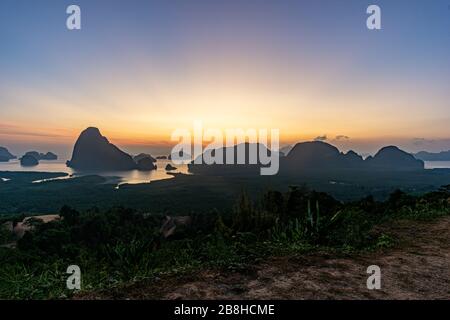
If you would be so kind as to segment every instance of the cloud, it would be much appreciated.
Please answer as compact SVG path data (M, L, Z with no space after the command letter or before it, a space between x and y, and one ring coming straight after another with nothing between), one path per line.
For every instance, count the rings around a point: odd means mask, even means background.
M338 135L334 138L337 140L349 140L350 138L349 136L343 135Z
M7 136L25 136L34 137L57 138L67 138L71 137L70 133L63 129L52 129L53 133L44 132L42 129L25 128L25 130L22 126L0 123L0 135Z
M314 139L314 141L326 141L328 139L327 136L328 135L322 135L324 136L319 136Z

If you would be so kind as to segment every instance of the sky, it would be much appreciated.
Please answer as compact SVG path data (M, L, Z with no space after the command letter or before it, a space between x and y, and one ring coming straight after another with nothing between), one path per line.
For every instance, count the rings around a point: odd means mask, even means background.
M19 154L28 150L53 151L68 157L79 133L88 126L97 126L108 139L129 152L162 152L172 145L170 135L177 128L191 129L194 121L201 120L204 127L227 129L233 128L280 129L281 145L316 139L326 141L344 150L352 149L364 154L373 153L384 145L395 145L412 152L422 150L437 151L450 149L450 0L313 0L247 1L165 0L1 0L0 5L0 144ZM66 9L71 3L81 7L82 30L69 31L66 27ZM367 30L367 8L371 3L381 7L382 30Z

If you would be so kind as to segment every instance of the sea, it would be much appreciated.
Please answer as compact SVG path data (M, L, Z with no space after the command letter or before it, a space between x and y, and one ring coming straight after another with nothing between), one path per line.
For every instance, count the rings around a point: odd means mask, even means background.
M175 165L170 160L162 159L158 159L156 164L158 169L149 171L130 170L132 171L77 171L66 166L66 161L59 160L53 161L49 161L41 160L37 166L29 167L23 167L18 160L11 160L8 162L0 162L0 171L34 172L60 172L70 174L62 179L90 175L99 175L105 177L114 177L118 178L121 184L132 184L147 183L159 180L170 179L175 177L169 173L178 173L189 174L187 165ZM178 169L168 172L165 169L166 165L169 163Z
M140 171L136 170L126 171L77 171L67 167L65 161L60 160L52 161L46 161L42 160L37 166L29 167L25 167L21 166L19 160L12 160L8 162L0 162L0 171L39 172L62 172L70 175L62 179L95 174L105 177L114 177L118 178L120 182L119 184L132 184L147 183L154 181L166 179L170 179L175 177L169 173L178 173L189 174L187 165L173 165L170 160L162 159L158 159L156 164L157 166L157 170L147 171ZM450 168L450 161L425 161L425 169L435 169ZM169 162L178 169L176 170L168 172L164 169Z
M450 168L450 161L425 161L425 169L435 169Z

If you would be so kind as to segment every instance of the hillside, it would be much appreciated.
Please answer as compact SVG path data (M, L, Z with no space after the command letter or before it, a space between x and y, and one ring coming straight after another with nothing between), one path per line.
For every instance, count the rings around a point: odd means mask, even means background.
M164 277L155 282L138 283L115 290L102 291L78 295L76 299L224 299L248 299L252 300L269 299L421 299L449 299L450 278L448 276L448 260L450 256L450 217L446 217L433 221L419 222L405 220L381 227L382 231L398 241L396 248L389 248L366 254L353 254L347 255L322 252L304 255L289 255L269 258L230 273L218 270L207 270L200 273L181 277ZM377 265L381 267L382 275L382 290L367 290L366 285L367 276L366 270L369 265Z

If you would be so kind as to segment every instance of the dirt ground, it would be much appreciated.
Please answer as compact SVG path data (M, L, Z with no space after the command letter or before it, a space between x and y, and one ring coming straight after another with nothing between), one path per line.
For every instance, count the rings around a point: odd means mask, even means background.
M450 216L435 221L425 222L399 221L387 228L388 233L399 240L398 245L394 248L372 253L342 257L319 254L290 257L274 257L251 267L243 272L204 271L198 274L188 276L163 278L149 283L140 283L112 291L87 294L77 297L83 299L298 299L450 299ZM369 265L378 265L381 269L381 290L368 290L366 286L367 275L366 270Z

